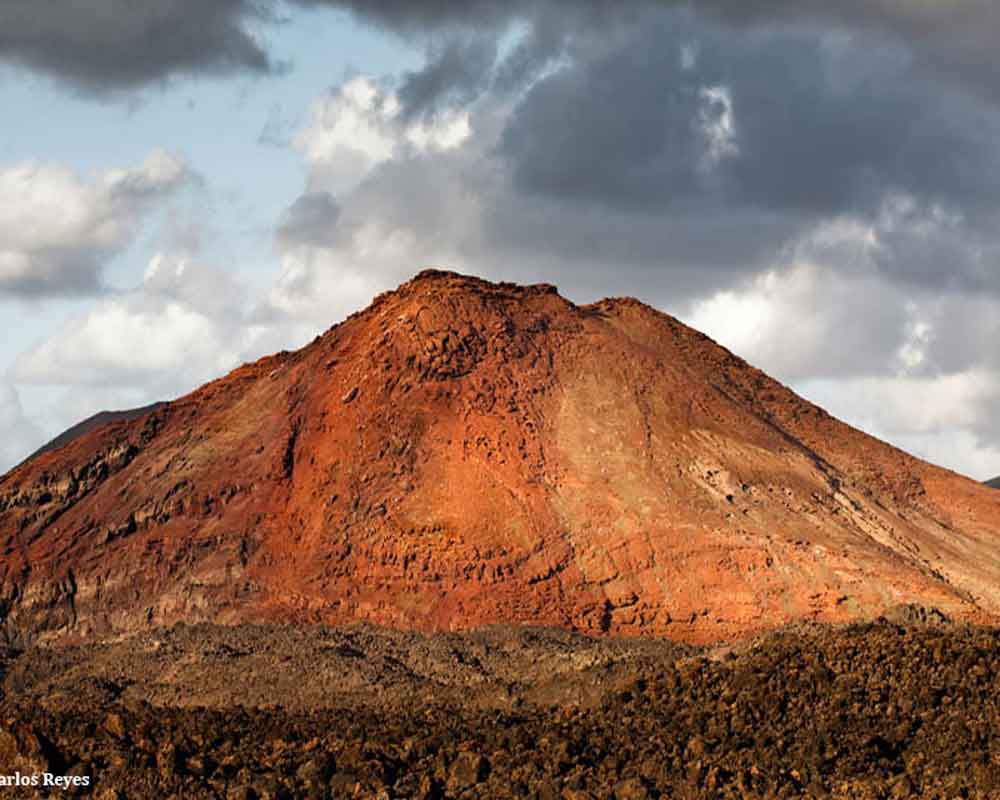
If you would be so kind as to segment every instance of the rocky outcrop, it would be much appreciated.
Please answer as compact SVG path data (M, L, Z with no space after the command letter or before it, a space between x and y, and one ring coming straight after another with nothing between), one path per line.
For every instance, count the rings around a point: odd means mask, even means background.
M500 621L557 625L592 633L649 634L699 642L737 637L799 619L835 621L874 617L896 604L918 602L957 619L987 619L1000 612L1000 496L986 487L931 466L840 423L699 333L631 298L576 307L547 285L520 287L429 270L302 348L262 359L134 420L113 422L30 461L0 479L0 617L5 638L16 643L138 629L178 621L293 621L338 623L359 619L406 628L459 629Z

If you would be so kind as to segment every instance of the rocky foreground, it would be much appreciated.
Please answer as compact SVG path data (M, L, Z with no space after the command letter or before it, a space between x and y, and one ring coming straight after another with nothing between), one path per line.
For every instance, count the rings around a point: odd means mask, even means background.
M331 628L177 626L124 640L5 654L0 705L0 774L49 772L91 778L91 788L52 791L52 797L87 793L104 798L446 798L772 798L1000 798L1000 630L943 624L909 610L890 619L847 627L799 626L732 647L697 649L661 641L592 639L552 629L496 627L466 634L424 636L365 627ZM36 796L33 789L4 789L3 797Z

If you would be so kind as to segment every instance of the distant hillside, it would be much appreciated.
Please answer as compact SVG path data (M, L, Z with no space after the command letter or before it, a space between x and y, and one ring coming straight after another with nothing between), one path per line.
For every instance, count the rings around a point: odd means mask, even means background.
M1000 489L1000 475L998 477L986 482L986 485L995 488Z
M163 402L158 402L139 408L115 411L102 411L84 420L60 434L28 456L22 463L26 464L44 453L63 447L78 438L104 425L115 422L130 421L143 416L165 405Z

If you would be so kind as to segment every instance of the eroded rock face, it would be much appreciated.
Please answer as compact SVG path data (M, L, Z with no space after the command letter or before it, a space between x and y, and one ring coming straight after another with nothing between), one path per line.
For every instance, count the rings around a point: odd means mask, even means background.
M422 629L456 629L494 622L553 624L595 633L651 634L701 641L731 638L803 618L832 621L871 617L898 603L918 602L958 619L991 617L1000 611L1000 494L927 464L838 422L697 332L631 298L576 307L547 285L522 287L431 271L416 277L294 353L280 353L244 367L137 420L109 424L0 478L0 614L6 639L16 642L132 630L175 621L299 621L340 623L355 619Z

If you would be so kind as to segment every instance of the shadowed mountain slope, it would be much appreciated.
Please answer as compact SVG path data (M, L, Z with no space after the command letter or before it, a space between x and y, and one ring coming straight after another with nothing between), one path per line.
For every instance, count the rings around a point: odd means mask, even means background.
M547 285L521 287L428 270L298 350L263 358L139 419L112 423L33 460L0 479L0 612L6 637L16 641L133 630L174 621L292 621L338 623L358 619L405 628L458 629L499 622L557 625L587 632L660 635L696 642L737 637L804 618L831 621L870 618L904 601L936 607L959 619L994 619L1000 610L1000 495L980 484L918 460L836 420L704 336L632 298L619 298L577 307Z
M115 411L103 411L93 415L71 427L48 442L28 456L22 463L26 463L44 453L61 448L83 435L110 423L134 420L144 416L161 407L164 403L158 402L139 408Z

